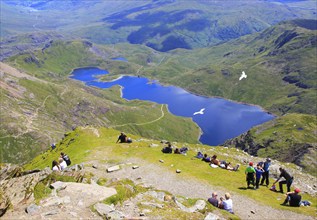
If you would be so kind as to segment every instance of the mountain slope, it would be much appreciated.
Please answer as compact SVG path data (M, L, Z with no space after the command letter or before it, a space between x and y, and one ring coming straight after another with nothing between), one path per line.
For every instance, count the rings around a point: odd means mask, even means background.
M317 140L316 136L317 130L317 121L316 116L297 114L287 114L283 116L255 127L251 129L247 132L234 139L226 141L223 146L232 146L243 150L254 156L269 157L281 161L295 164L303 168L304 171L316 176L317 164L315 159L317 154Z
M206 47L226 42L243 36L261 31L281 21L300 18L314 19L317 11L314 1L310 0L278 3L269 1L255 0L246 2L242 0L232 1L185 1L181 0L143 1L65 1L55 5L53 1L10 1L1 1L2 13L1 17L3 21L1 31L3 37L18 33L33 32L57 31L70 39L79 38L84 38L98 44L114 44L126 42L146 45L158 51L168 51L178 48L184 48L189 49ZM19 13L14 12L19 9Z
M249 215L252 209L258 217L268 219L282 214L288 218L292 218L298 214L315 217L315 206L296 209L279 205L284 197L283 194L271 192L266 187L262 187L258 190L244 190L245 184L245 177L244 170L250 160L257 162L263 160L263 158L255 158L241 151L234 149L219 147L211 148L207 146L192 144L188 144L189 150L186 155L172 154L163 154L160 149L165 145L158 141L137 136L132 136L134 142L130 144L114 144L113 142L117 137L118 131L110 129L101 128L97 129L100 136L98 138L92 130L92 127L78 128L74 131L69 133L57 146L55 150L45 152L26 165L25 169L45 168L51 161L59 156L60 151L66 152L72 159L73 163L84 163L88 169L99 174L98 177L109 178L118 178L127 177L134 180L141 176L140 180L152 185L152 186L188 197L201 197L206 199L212 191L216 190L220 192L229 192L233 195L235 214L244 219ZM278 176L278 167L285 166L295 177L293 187L300 187L303 192L306 191L310 193L302 193L305 200L315 201L314 195L317 192L309 188L314 182L316 178L306 174L295 167L273 160L271 168L271 177L274 178ZM229 161L233 164L241 163L240 171L234 172L218 168L211 168L209 164L194 158L198 150L209 155L217 154L219 158L224 160ZM121 170L109 174L105 172L106 168L113 165L119 165ZM185 143L179 142L171 143L176 147L180 147ZM138 165L139 169L130 169L134 165ZM180 169L182 173L176 174L175 169ZM270 209L270 216L266 211ZM302 219L304 216L296 217ZM90 167L94 165L95 169Z
M317 21L313 20L299 20L297 21L283 22L264 31L258 34L251 35L216 46L192 51L187 51L177 50L167 55L160 66L150 67L143 72L144 75L157 78L163 83L177 85L194 93L209 96L219 96L238 101L259 105L272 112L278 114L284 114L288 112L294 112L312 114L316 114L317 111L315 103L317 74L316 69L316 52L317 32L313 26L308 25ZM248 75L247 79L239 80L242 70Z
M120 87L115 87L105 90L90 88L68 79L63 80L56 78L53 83L54 74L50 76L50 80L40 79L1 63L1 79L0 83L1 111L1 121L0 140L1 162L5 162L22 163L32 158L48 147L52 143L60 139L69 130L78 126L82 126L89 124L97 126L116 127L125 131L150 137L155 137L159 139L183 139L191 143L198 143L199 129L191 120L174 116L169 113L167 107L162 105L140 101L127 101L120 98Z

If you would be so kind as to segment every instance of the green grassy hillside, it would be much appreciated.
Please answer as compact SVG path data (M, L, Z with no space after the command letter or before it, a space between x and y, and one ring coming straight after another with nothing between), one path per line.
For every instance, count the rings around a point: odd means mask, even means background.
M317 126L316 116L300 114L288 114L255 127L246 133L234 139L227 141L223 146L232 146L243 150L255 156L266 157L270 157L277 160L296 164L303 168L307 172L311 173L312 175L316 176L317 164L315 159L317 154L317 140L316 136Z
M288 210L312 216L316 216L316 198L303 192L303 199L313 201L313 206L295 209L290 207L280 205L281 201L284 197L283 194L271 192L266 187L262 187L258 190L245 190L245 176L244 171L247 165L242 163L239 171L233 172L219 168L215 169L211 168L207 163L203 162L199 159L193 159L198 150L210 154L217 154L220 159L230 161L234 164L239 163L245 159L247 164L250 157L234 149L218 147L213 149L207 146L192 144L184 144L180 142L172 143L179 148L184 145L188 146L190 150L186 156L174 154L162 154L161 149L164 145L158 141L149 139L145 139L138 136L131 135L134 141L130 144L115 144L119 130L101 128L97 129L98 137L93 127L86 127L84 128L78 128L74 131L69 133L62 141L57 144L57 148L52 151L48 150L37 157L28 164L25 165L25 169L43 168L51 165L52 160L58 158L61 151L69 155L73 164L85 162L89 164L92 161L102 161L111 164L118 164L127 163L129 158L139 158L149 163L156 164L165 168L169 172L175 172L175 168L182 170L181 175L187 178L199 180L203 183L207 182L216 187L234 194L242 194L247 197L254 199L257 203L268 205L277 209ZM152 144L156 144L158 147L148 147ZM164 163L160 163L159 160L164 160ZM253 157L254 162L258 162Z
M140 75L159 80L163 83L177 85L197 94L209 96L219 96L238 101L259 105L276 114L281 115L291 112L314 114L316 110L315 100L316 96L316 87L315 50L316 30L309 20L299 20L280 24L255 35L251 35L219 46L192 51L176 50L169 53L161 53L143 46L120 44L113 47L95 45L87 41L54 41L40 50L29 52L9 58L6 62L37 77L54 82L61 87L57 93L55 88L46 88L39 85L28 85L33 89L32 94L40 94L41 99L38 104L43 103L46 97L52 94L63 94L63 84L73 68L85 66L97 66L109 70L110 74L104 77L105 80L114 78L124 74ZM146 124L141 129L133 123L141 123L137 111L132 111L135 115L132 124L125 121L127 117L117 113L107 114L107 122L99 123L99 119L93 121L99 125L125 125L117 128L146 136L163 138L168 134L172 137L183 137L191 128L186 129L186 133L174 133L164 132L159 135L155 136L162 127L167 130L170 126L163 124L156 124L153 132ZM75 121L65 113L72 109L71 114L81 109L83 114L95 105L90 102L91 98L81 99L72 94L70 99L77 101L64 107L57 113L52 113L56 122L60 124L56 127L71 128L73 124L78 125L91 124L91 119L87 116L75 116ZM121 62L112 60L113 57L125 57L130 62ZM300 143L316 143L304 135ZM245 71L248 77L239 82L241 71ZM196 137L199 133L195 132L190 135L189 141ZM85 98L88 87L81 95ZM156 116L150 116L149 121L154 120ZM305 135L311 135L304 130L302 131ZM103 106L99 109L109 109ZM56 100L61 99L56 95ZM283 155L283 160L288 161ZM16 129L12 127L6 130Z
M16 69L5 68L7 64L0 64L3 72L0 83L1 111L0 149L1 153L1 162L6 162L21 163L29 160L46 148L52 143L62 138L65 132L79 126L83 126L87 124L97 126L115 127L120 130L141 135L145 137L154 137L158 139L182 139L187 142L192 143L197 143L200 131L197 125L187 118L176 117L170 114L166 106L149 102L137 101L126 101L120 97L121 93L119 87L115 87L105 90L96 89L87 87L78 82L68 79L61 80L58 76L58 73L65 74L71 71L65 67L73 61L75 66L75 57L63 55L63 61L65 66L57 65L55 67L56 60L51 60L41 64L41 69L34 62L24 67L29 73L50 80L45 80L30 76ZM52 65L50 69L45 69L48 65ZM44 76L48 72L52 74Z
M177 50L172 53L168 54L160 65L149 67L142 72L144 75L157 78L163 83L177 85L194 93L209 96L218 96L242 102L259 105L271 112L280 115L290 112L313 114L317 112L315 101L316 97L316 83L317 79L316 64L316 31L313 26L298 25L299 22L285 22L270 28L261 33L245 37L216 46L192 51L187 51ZM239 80L242 70L248 75L247 79ZM300 21L307 24L317 21L310 20Z

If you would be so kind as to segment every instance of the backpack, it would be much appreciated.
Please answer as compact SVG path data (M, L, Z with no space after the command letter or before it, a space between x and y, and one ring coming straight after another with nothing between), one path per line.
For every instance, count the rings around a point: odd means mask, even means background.
M68 156L69 155L64 155L63 158L67 165L68 167L71 163L71 161Z

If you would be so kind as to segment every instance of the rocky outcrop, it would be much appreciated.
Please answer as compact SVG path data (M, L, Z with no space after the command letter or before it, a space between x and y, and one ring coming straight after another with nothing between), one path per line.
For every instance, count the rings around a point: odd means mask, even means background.
M223 146L228 147L234 147L242 150L245 152L249 153L249 154L254 156L258 156L257 153L259 149L264 148L268 146L270 142L269 141L266 145L262 145L260 144L255 142L254 139L251 134L249 130L248 132L242 134L238 137L233 139L227 140L223 145Z
M53 174L50 168L48 167L42 170L38 169L34 170L23 171L22 167L15 165L10 164L6 164L1 167L0 174L0 214L4 215L9 207L14 209L24 204L26 205L35 202L34 192L37 185L45 180L50 177L51 174ZM72 177L74 181L82 182L84 176L84 172L81 165L75 165L68 168L63 172L58 175L68 176Z
M52 44L53 40L61 39L65 38L62 35L54 33L31 33L33 34L28 34L16 36L12 36L4 39L0 42L0 46L1 52L0 57L0 61L4 60L4 59L15 55L21 53L25 53L25 51L30 50L41 48L42 48L42 52L43 51L48 48Z
M133 181L126 179L113 178L100 185L96 184L102 182L98 177L88 180L84 176L85 170L83 165L75 165L60 173L53 172L48 168L42 170L22 171L21 167L10 165L8 164L0 170L1 181L0 198L0 215L5 219L44 219L48 218L55 219L73 218L92 219L113 219L158 218L157 214L159 209L159 217L164 219L164 216L173 217L170 213L184 213L185 216L189 215L198 219L223 219L206 207L206 201L199 199L191 206L186 205L188 198L178 196L143 185L136 185ZM42 182L45 190L51 190L51 192L39 200L35 198L34 193L36 186ZM53 181L59 176L69 176L74 177L74 182ZM133 167L137 166L130 163L119 165L128 168L131 172L135 172ZM99 173L101 168L109 165L100 165L94 166L93 171ZM105 178L100 178L104 181L110 173L104 172ZM90 173L86 176L94 176L94 173ZM119 191L115 190L118 186ZM122 196L127 198L122 199Z

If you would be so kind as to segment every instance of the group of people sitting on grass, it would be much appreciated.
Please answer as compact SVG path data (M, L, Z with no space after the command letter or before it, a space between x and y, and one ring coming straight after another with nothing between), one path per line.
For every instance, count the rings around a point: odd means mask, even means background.
M61 152L60 156L58 160L57 162L57 160L53 160L52 165L52 170L55 171L62 171L68 166L71 164L71 161L68 155L62 152Z
M225 160L221 160L217 159L217 155L212 155L214 156L210 157L206 154L203 154L200 152L199 151L195 157L201 159L202 159L202 161L209 163L210 166L214 168L219 167L227 170L236 171L239 169L240 165L241 164L238 164L235 166L233 168L231 162L226 162Z
M208 202L214 206L227 211L233 214L234 214L233 209L233 202L229 193L225 193L225 197L220 197L220 200L218 200L218 197L217 192L213 192L211 198L208 198Z
M186 155L188 150L190 150L187 147L177 148L173 146L172 145L170 142L166 142L167 146L162 149L161 151L164 153L173 153L173 149L174 151L174 153L177 154L182 154Z

